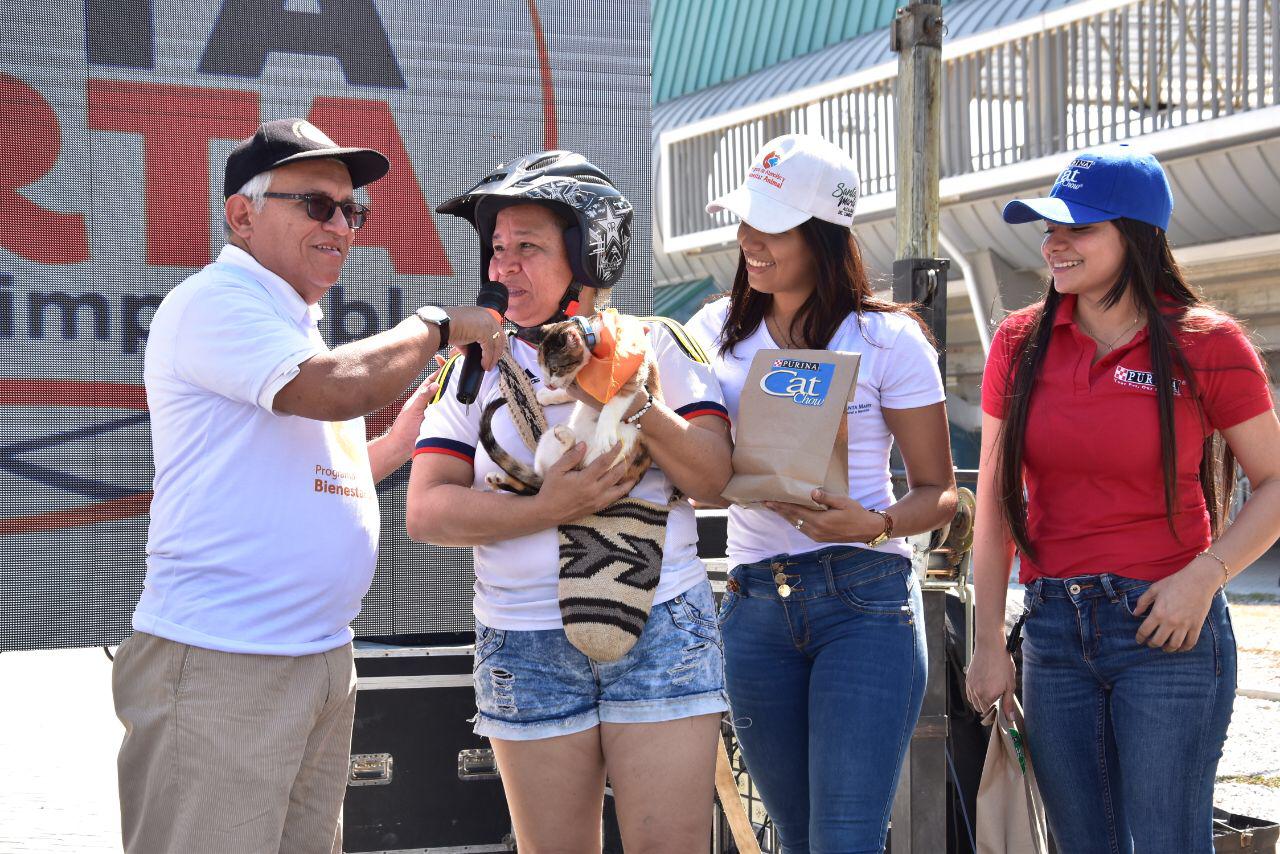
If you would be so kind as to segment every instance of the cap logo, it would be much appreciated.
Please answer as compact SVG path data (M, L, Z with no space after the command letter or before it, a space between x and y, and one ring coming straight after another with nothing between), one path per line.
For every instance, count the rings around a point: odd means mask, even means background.
M292 130L294 135L302 139L327 147L338 147L333 141L317 127L305 120L300 120L293 123Z
M843 182L839 182L831 195L836 201L837 212L842 216L853 217L858 195L858 186L849 187Z
M1063 186L1071 190L1076 191L1082 189L1083 185L1080 179L1081 168L1077 167L1073 164L1062 172L1058 177L1055 184L1059 186Z
M785 177L773 171L773 167L779 163L780 157L777 152L772 150L763 156L760 165L754 166L749 173L749 178L759 180L777 188L781 188L785 182Z

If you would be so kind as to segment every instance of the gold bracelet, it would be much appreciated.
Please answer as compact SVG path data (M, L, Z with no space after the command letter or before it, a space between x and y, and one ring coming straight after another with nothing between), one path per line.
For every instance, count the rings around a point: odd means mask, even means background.
M1222 566L1224 578L1222 587L1225 587L1230 578L1230 571L1227 563L1219 556L1209 549L1205 549L1200 555L1209 557L1215 560Z

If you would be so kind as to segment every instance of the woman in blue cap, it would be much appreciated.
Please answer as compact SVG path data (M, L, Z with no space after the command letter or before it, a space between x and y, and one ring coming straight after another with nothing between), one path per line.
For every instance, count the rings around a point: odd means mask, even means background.
M1280 530L1280 434L1263 365L1235 320L1205 303L1182 275L1166 240L1173 199L1165 173L1154 157L1119 144L1081 153L1061 172L1048 198L1014 200L1002 212L1011 224L1044 220L1042 255L1052 277L1044 300L1005 319L993 340L983 380L983 421L974 566L977 593L976 644L966 686L971 704L982 711L999 701L1011 707L1016 675L1004 638L1004 597L1015 550L1026 590L1023 620L1023 683L1028 743L1058 849L1071 852L1212 852L1211 799L1236 685L1235 643L1222 587L1271 545ZM1237 460L1254 487L1253 496L1230 525L1226 517Z

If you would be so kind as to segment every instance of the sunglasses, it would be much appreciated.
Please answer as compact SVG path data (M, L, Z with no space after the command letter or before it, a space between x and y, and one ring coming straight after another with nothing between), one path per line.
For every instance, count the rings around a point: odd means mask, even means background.
M326 195L317 193L289 193L265 192L264 197L306 201L306 212L309 218L321 222L331 221L335 209L341 209L344 218L349 227L354 230L360 229L366 222L370 211L368 207L355 202L337 202Z

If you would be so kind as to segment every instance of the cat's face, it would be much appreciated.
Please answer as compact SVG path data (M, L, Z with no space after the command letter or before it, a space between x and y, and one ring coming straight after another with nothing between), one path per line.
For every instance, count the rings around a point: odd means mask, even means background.
M542 327L543 336L538 349L538 361L547 386L554 389L565 389L572 383L578 372L589 361L590 353L577 323L571 320Z

